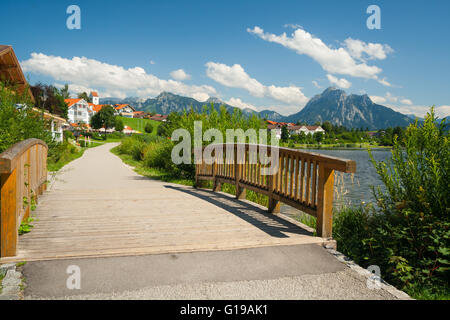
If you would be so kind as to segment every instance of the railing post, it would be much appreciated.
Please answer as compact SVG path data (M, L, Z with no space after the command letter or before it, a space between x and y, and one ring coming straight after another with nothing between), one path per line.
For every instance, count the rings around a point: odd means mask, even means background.
M0 257L16 256L16 252L18 235L17 206L17 201L16 197L17 193L17 183L16 170L15 168L11 174L1 174L1 189L0 196L1 202L0 225Z
M277 170L269 175L269 193L268 208L268 212L271 213L280 213L280 203L278 200L274 199L273 194L275 190L276 181L275 180L275 175L277 171L278 173L279 172L280 164L280 153L278 156L276 167L275 167ZM272 156L272 150L270 147L270 157L273 161ZM273 166L272 162L270 166Z
M332 238L332 220L333 198L334 174L334 170L327 167L320 163L319 167L318 190L317 221L316 230L318 237L328 238Z
M246 197L246 189L241 187L239 184L240 183L242 168L242 162L240 157L244 155L240 154L238 159L238 146L236 143L234 146L234 160L235 178L236 198L239 199L245 199Z
M217 161L218 157L216 154L216 149L214 149L214 158L212 166L213 184L213 192L217 192L221 191L221 185L218 181L216 177L217 169Z

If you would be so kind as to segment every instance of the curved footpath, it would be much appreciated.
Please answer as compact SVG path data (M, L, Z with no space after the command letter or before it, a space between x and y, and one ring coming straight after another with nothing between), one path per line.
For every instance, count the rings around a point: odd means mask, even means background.
M26 279L25 299L296 299L388 299L409 298L403 293L383 283L378 289L370 289L367 285L368 272L344 260L343 256L330 249L325 249L321 238L313 237L309 229L285 217L268 214L264 208L246 201L239 201L228 195L148 179L137 174L109 151L115 144L106 144L86 151L84 155L63 168L40 201L34 214L37 219L31 232L19 237L19 254L14 261L28 261L21 269ZM80 271L80 289L67 289L69 265Z

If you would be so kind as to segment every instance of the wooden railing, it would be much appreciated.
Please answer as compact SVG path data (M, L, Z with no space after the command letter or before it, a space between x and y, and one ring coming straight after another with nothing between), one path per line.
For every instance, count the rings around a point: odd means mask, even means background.
M196 185L198 186L200 180L213 180L213 191L219 191L222 183L234 184L236 188L236 198L241 199L245 198L245 189L267 195L269 199L268 208L269 212L278 213L280 209L280 202L290 205L317 218L317 235L326 238L332 237L332 214L333 202L334 170L349 173L356 173L356 161L337 158L314 153L304 152L296 149L246 144L236 144L232 145L222 144L220 148L223 152L212 152L212 159L206 162L203 156L196 164ZM266 157L274 156L276 164L274 169L268 174L260 169L268 169L271 164L260 160L260 154Z
M18 232L21 222L29 216L32 203L37 203L37 196L41 194L46 189L47 173L47 155L48 147L42 140L36 139L29 139L18 143L0 154L0 167L1 187L0 200L1 204L0 209L1 213L0 218L0 257L15 256L17 250Z

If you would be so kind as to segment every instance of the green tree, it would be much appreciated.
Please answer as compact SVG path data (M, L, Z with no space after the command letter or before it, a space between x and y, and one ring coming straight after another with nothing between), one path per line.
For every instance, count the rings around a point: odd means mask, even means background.
M285 142L289 139L289 132L287 128L287 126L282 126L281 131L281 139L284 143Z
M329 134L333 131L333 127L331 123L328 121L326 121L322 123L322 127L325 131L328 135Z
M120 132L122 132L124 128L124 124L122 119L119 118L121 117L116 117L115 122L115 131Z
M28 106L32 105L27 93L29 91L25 89L23 94L17 94L18 90L11 90L7 88L0 81L0 153L20 141L30 138L37 138L46 142L49 146L49 155L52 153L56 144L52 139L49 129L50 124L43 117L42 112L37 112ZM19 109L17 106L21 106Z
M86 92L81 92L83 93L80 93L76 96L80 99L84 99L87 102L92 103L92 100Z
M304 131L300 131L300 132L298 136L298 141L300 144L304 144L306 141L306 135Z
M105 128L105 130L114 127L116 123L115 114L115 110L112 106L108 105L109 106L104 106L101 110L91 117L91 126L95 129Z
M314 134L314 138L316 142L320 144L322 141L324 137L323 133L322 132L318 132Z
M59 94L64 98L62 99L69 99L70 97L69 89L68 84L65 84L64 87L59 90Z
M64 101L67 97L68 92L65 91L65 88L59 89L53 86L40 83L33 86L29 86L35 101L35 107L48 111L50 113L55 114L67 119L67 115L68 109L67 105Z
M152 133L153 131L153 125L149 122L147 122L144 128L144 131L147 133Z
M419 125L418 120L404 131L403 141L399 141L397 135L394 136L391 157L379 162L375 161L370 150L369 155L383 186L372 189L377 205L355 210L349 214L338 213L334 228L338 246L353 259L364 266L376 265L380 267L384 279L411 294L422 292L429 294L443 294L449 297L450 269L450 189L448 185L450 178L450 146L448 138L448 132L445 128L445 119L438 124L432 107L426 116L424 123Z

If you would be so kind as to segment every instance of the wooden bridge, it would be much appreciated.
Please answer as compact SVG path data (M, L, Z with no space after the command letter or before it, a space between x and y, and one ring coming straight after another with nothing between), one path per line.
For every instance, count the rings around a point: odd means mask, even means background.
M222 156L217 153L214 164L203 162L196 165L197 186L203 180L213 180L214 186L213 191L183 186L145 178L137 174L109 151L115 144L108 144L87 150L83 157L68 164L52 179L48 179L46 167L47 147L41 140L31 139L17 144L0 155L1 197L0 262L56 259L74 257L110 256L217 250L308 243L325 243L331 236L333 188L334 171L355 172L355 162L291 149L256 146L256 159L262 151L268 155L278 151L279 166L272 174L264 175L260 169L266 166L258 160L254 164L251 160L253 145L235 145L228 149L224 144ZM317 237L309 230L297 222L278 214L280 201L317 217ZM269 209L242 199L246 188L268 196ZM30 233L18 237L18 230L21 222L30 215L30 207L37 201L37 207L33 214L36 220ZM236 197L218 191L222 183L232 183L237 189ZM235 161L226 160L226 152L245 150ZM217 161L219 156L225 159L222 164Z

